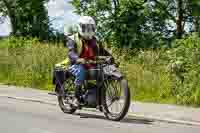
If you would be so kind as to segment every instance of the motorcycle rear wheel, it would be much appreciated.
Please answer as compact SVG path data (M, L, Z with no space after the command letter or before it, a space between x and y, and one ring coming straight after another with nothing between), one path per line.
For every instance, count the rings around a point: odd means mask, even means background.
M66 95L64 96L57 95L59 96L57 96L60 109L65 113L69 114L73 114L77 109L73 107L71 103L68 101L73 99L70 99L69 94L69 92L74 90L73 86L74 87L73 79L69 78L69 80L68 78L66 82L65 80L65 84L64 87ZM60 89L58 84L57 86L56 84L56 90L59 90Z

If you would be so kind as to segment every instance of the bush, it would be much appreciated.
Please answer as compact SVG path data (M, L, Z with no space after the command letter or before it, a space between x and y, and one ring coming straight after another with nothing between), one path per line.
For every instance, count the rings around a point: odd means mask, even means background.
M114 54L118 60L122 63L121 68L126 74L129 81L130 87L135 92L134 97L135 95L136 100L139 100L151 102L157 102L172 103L188 105L200 105L200 90L199 92L200 85L199 80L200 82L200 74L199 76L200 70L199 68L200 64L200 38L195 34L191 35L180 40L176 40L173 44L173 48L169 49L165 48L161 49L132 50L131 51L135 54L129 54L132 53L128 50L125 52L120 51L119 49L114 51Z
M37 38L31 38L17 37L17 38L12 36L8 38L3 40L2 42L1 40L0 47L1 48L29 48L33 46L31 45L34 45L40 42L39 41Z
M177 101L178 104L200 105L200 98L199 100L200 92L199 90L200 86L200 82L199 84L200 78L199 74L200 72L200 68L199 70L200 62L200 38L195 34L193 34L193 35L180 40L177 40L175 43L176 48L175 48L171 50L170 51L168 56L171 63L171 72L176 78L175 85L174 89L176 93L175 94Z

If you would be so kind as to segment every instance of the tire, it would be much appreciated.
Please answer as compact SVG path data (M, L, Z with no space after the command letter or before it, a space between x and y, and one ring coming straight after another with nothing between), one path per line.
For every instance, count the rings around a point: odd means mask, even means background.
M124 94L124 104L122 110L116 115L112 114L112 111L111 113L107 104L106 95L107 89L108 89L110 88L105 88L104 86L105 91L104 89L103 101L104 115L105 115L107 119L114 121L119 121L123 119L127 113L129 109L130 103L130 89L129 89L127 80L123 79L117 79L119 80L115 80L121 85L122 90Z
M73 108L69 102L68 106L67 108L64 102L64 100L68 97L66 96L58 96L60 95L57 96L60 109L65 113L69 114L73 114L76 110L76 108ZM71 86L73 86L73 80L69 79L67 80L68 84L67 82L68 86L65 88L65 92L69 91L68 90L68 87ZM56 86L55 90L59 91L60 90L59 85L56 85ZM66 81L65 82L66 84Z
M63 97L62 96L58 96L58 101L60 109L65 113L69 114L73 114L76 110L77 109L70 107L72 108L66 108L66 107L63 102Z

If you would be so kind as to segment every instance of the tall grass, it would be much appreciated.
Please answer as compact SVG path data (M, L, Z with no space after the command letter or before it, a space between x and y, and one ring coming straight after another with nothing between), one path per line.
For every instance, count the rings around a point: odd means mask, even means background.
M133 50L112 48L112 52L118 62L120 62L120 68L128 80L132 95L132 99L142 101L148 102L169 103L200 106L200 75L199 77L200 70L199 66L200 62L200 48L199 50L200 42L200 38L194 36L175 42L176 47L171 49L159 49L155 50L151 49L145 50ZM9 38L0 41L0 83L24 86L41 89L46 89L50 90L53 89L52 80L52 72L54 64L59 62L66 58L67 53L67 49L60 45L56 45L47 43L40 43L37 39Z
M168 49L159 49L153 50L151 49L136 51L136 54L132 53L133 51L120 52L116 52L118 58L120 57L119 53L127 53L123 57L120 62L124 62L125 71L128 79L131 90L135 90L135 98L138 100L152 102L171 103L185 105L200 106L200 75L199 77L200 69L200 37L195 34L192 35L180 40L175 41L173 44L174 48Z
M173 85L173 81L171 78L171 74L167 71L167 67L168 61L163 59L164 58L163 56L164 50L159 50L157 51L150 49L147 50L135 51L136 53L131 53L134 52L134 51L124 52L120 52L117 50L113 53L116 57L120 57L122 58L117 58L121 64L120 68L122 72L124 72L125 75L129 82L129 86L131 90L132 95L132 99L148 102L169 103L176 103L176 99L171 95L171 90ZM119 53L126 53L126 55L124 56L119 55Z
M57 63L65 58L66 58L67 51L61 46L56 46L38 42L39 41L34 41L33 40L34 44L32 44L28 47L8 47L0 48L0 82L7 84L17 85L22 86L31 87L41 89L51 89L53 88L52 83L52 71L55 63ZM11 45L12 45L10 41L9 39L10 46ZM15 42L18 43L20 42Z

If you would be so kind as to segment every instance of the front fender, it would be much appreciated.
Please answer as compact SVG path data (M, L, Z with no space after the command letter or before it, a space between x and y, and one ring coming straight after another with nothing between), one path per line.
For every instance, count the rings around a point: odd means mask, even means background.
M123 78L123 74L122 76L121 72L117 71L111 73L111 78L114 79L122 79Z
M104 68L104 74L109 77L116 79L118 79L123 78L123 77L122 73L118 70L117 69L115 65L109 65L105 67Z

